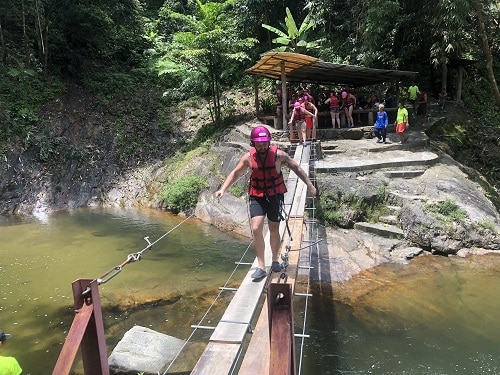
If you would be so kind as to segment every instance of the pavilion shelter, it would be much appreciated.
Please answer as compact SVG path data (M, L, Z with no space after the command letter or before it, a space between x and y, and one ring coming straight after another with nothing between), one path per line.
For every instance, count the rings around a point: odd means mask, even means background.
M414 77L418 72L381 69L375 69L352 65L338 64L327 62L311 56L296 53L286 52L276 52L273 51L265 53L260 60L253 66L244 72L248 74L254 75L255 104L257 114L259 110L259 103L258 86L256 77L260 76L274 80L281 80L282 88L282 126L285 130L287 123L287 115L286 110L288 101L287 94L287 82L308 83L335 85L364 86L388 82L398 82L403 79Z

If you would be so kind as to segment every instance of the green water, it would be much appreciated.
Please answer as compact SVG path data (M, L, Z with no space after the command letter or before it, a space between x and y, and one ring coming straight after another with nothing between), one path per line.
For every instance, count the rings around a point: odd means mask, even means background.
M304 353L300 374L500 374L500 256L482 256L463 260L429 256L416 258L407 266L390 264L374 268L333 289L314 283L309 306ZM0 328L14 335L2 354L16 356L26 374L50 375L73 317L71 282L79 278L97 278L126 259L127 255L142 250L147 244L143 237L148 236L152 242L179 224L184 219L151 210L80 210L69 213L57 213L41 219L20 220L0 218ZM150 250L145 251L141 261L127 265L117 277L99 287L109 354L128 329L137 324L183 339L191 335L191 324L197 324L229 276L248 245L248 239L232 237L196 220L187 220ZM189 357L182 357L184 368L191 369L212 332L202 330L193 337L194 345L189 348ZM216 304L202 324L215 325L232 295L227 292ZM248 269L244 266L233 275L231 285L237 286ZM82 374L81 363L76 363L75 374ZM253 261L252 251L242 261Z
M95 279L125 260L128 254L135 253L145 248L148 243L142 238L149 236L151 243L180 223L183 219L156 211L80 210L75 212L54 214L39 220L0 219L0 270L1 274L0 295L0 329L14 335L1 354L16 356L26 374L51 374L74 315L71 282L79 278ZM136 323L181 338L188 338L190 327L201 318L218 291L218 287L224 284L248 245L248 240L233 237L191 218L174 230L150 250L144 251L142 260L125 266L119 275L99 287L109 353L126 331ZM234 282L240 282L247 270L243 268L234 275ZM253 260L252 252L245 261Z
M377 267L357 276L351 281L330 290L313 290L314 295L338 295L338 301L334 302L332 298L312 298L309 331L311 338L306 343L304 362L302 374L500 374L500 255L487 255L463 259L426 256L412 260L409 266L389 264Z

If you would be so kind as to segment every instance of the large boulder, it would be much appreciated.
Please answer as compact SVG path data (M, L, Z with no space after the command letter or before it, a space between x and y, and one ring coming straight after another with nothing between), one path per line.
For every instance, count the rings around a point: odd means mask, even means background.
M139 373L146 375L155 375L165 370L167 366L175 357L179 353L185 342L180 339L160 333L144 327L138 326L134 326L127 332L114 349L108 360L109 367L112 374L121 375L136 375Z

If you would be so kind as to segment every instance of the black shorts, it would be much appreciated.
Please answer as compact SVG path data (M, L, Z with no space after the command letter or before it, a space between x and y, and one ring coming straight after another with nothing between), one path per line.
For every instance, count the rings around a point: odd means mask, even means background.
M284 199L284 194L276 194L275 196L259 198L259 197L250 196L250 217L252 218L258 216L267 216L268 220L274 222L278 222L284 219L281 214L281 209Z

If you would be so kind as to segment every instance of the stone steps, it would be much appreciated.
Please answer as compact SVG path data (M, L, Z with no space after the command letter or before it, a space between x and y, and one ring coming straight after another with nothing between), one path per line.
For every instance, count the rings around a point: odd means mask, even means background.
M387 224L396 226L398 223L398 216L396 215L384 215L386 216L381 216L379 217L379 221L384 224Z
M427 197L420 195L407 194L396 192L389 192L389 198L388 200L391 204L396 205L402 206L405 202L412 201L427 201L428 199Z
M384 172L384 175L389 178L405 178L409 179L417 177L425 173L425 169L417 169L415 170L398 170L388 171Z
M387 238L403 239L404 235L403 231L399 227L389 224L377 223L359 222L354 223L354 229L355 229Z
M354 155L348 158L342 157L330 157L313 162L316 173L346 172L350 172L372 170L387 168L392 168L421 167L425 167L433 165L438 162L439 156L429 151L416 152L404 151L400 150L398 151L388 151L382 155L373 154L368 156L364 155Z

